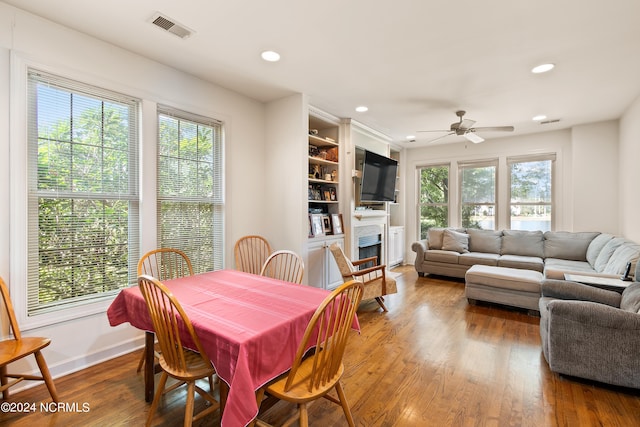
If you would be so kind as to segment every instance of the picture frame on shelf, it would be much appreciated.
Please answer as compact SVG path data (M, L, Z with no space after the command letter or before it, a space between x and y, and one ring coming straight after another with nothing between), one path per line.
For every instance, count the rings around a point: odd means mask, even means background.
M335 187L331 187L329 188L330 196L330 200L333 201L337 201L337 194L336 189Z
M329 215L323 215L323 230L325 235L333 234L332 233L332 228L331 219Z
M332 231L334 235L339 234L343 234L343 229L342 214L331 214L331 217Z
M331 199L331 194L329 189L325 189L324 191L323 189L323 200L328 201L332 200Z
M311 225L313 236L313 237L317 237L324 236L324 230L323 215L321 214L312 214L310 215L311 219Z
M312 223L311 214L309 214L308 217L308 237L310 238L314 237Z

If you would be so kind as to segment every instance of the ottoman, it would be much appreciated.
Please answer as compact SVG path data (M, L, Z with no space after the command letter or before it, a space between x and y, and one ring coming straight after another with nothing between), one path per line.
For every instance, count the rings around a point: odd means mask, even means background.
M543 274L537 271L484 265L473 265L465 274L465 295L471 304L478 300L507 305L527 309L537 313L539 309L538 303L541 293L541 284L543 280Z

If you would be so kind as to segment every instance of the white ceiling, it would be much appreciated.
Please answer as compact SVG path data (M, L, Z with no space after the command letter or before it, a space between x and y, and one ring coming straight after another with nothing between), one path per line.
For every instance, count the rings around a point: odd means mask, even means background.
M311 104L337 116L353 118L413 148L440 134L416 134L417 130L446 129L456 120L455 110L467 110L466 118L477 120L476 126L515 125L515 135L564 128L578 124L618 118L640 93L640 1L636 0L484 0L439 1L435 0L185 0L3 0L15 6L264 102L299 92L309 94ZM182 39L157 28L148 21L158 11L195 31L189 39ZM538 76L529 72L532 67L545 61L557 64L552 72ZM259 53L270 48L283 55L279 63L265 63ZM530 120L539 113L560 122L543 126ZM355 106L368 105L368 113L355 113ZM488 139L513 134L489 133L481 135ZM419 137L416 143L403 142L410 133ZM460 142L462 137L449 137L439 142Z

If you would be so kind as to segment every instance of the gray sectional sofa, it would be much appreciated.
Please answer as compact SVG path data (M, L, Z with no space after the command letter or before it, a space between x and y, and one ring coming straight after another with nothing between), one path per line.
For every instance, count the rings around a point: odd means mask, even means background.
M482 265L531 270L543 273L544 278L555 279L564 279L565 273L610 277L618 277L623 274L628 262L632 262L631 273L635 272L635 265L640 255L640 245L627 239L609 234L596 232L534 231L506 230L501 231L447 228L433 228L428 230L428 238L412 243L412 249L416 254L415 267L419 275L431 274L462 278L473 265Z

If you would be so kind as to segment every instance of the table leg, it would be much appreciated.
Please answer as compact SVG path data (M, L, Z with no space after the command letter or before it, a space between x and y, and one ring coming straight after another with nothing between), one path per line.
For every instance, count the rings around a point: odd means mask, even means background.
M145 394L145 402L152 402L154 393L154 384L155 362L154 352L155 336L154 332L145 331L145 361L144 372Z

